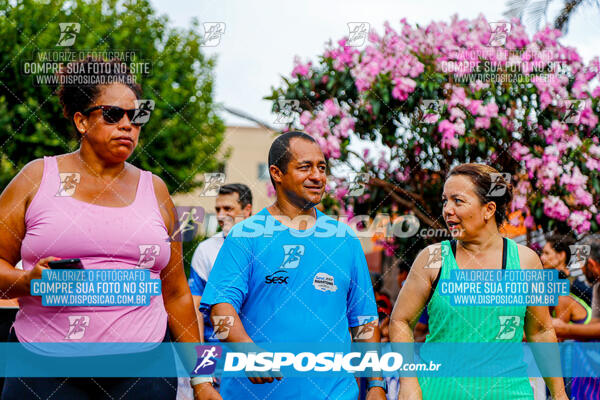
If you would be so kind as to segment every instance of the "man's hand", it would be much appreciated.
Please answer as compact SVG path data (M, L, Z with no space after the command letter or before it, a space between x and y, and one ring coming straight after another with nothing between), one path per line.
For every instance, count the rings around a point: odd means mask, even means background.
M212 384L207 382L208 383L203 383L192 386L193 391L195 400L222 400L221 395L213 388Z
M386 400L386 394L382 387L374 387L370 389L369 388L367 395L366 400Z
M256 375L256 373L247 373L248 377L249 380L254 384L258 384L271 383L275 380L281 381L283 377L280 372L272 371L266 371L268 372L263 372L259 374L263 376L253 376L251 375Z

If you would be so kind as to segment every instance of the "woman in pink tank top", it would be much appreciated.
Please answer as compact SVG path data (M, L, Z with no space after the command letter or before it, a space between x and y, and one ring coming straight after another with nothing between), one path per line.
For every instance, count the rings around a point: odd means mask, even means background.
M85 75L97 82L114 82L107 85L62 86L59 93L64 115L72 121L81 138L80 148L72 153L32 161L21 170L0 196L0 207L3 211L0 227L0 295L4 298L18 297L20 308L13 327L17 339L33 351L49 355L42 342L122 342L161 343L168 331L179 342L201 342L201 336L192 299L183 269L181 241L170 240L177 222L173 204L166 186L161 179L126 162L136 147L142 126L149 116L149 108L142 106L140 87L129 73L115 72L119 61L88 58L77 63L84 67L103 66L104 74ZM148 270L152 279L160 279L163 293L152 296L148 306L44 306L40 296L30 296L31 280L40 279L50 260L80 258L84 269ZM27 379L26 386L33 385L38 395L45 399L52 393L58 398L76 397L60 379L54 388L52 378ZM161 378L156 378L170 384L161 390L151 378L145 378L151 398L175 398L177 384ZM12 378L7 380L2 399L22 398L28 389L23 387L23 379ZM220 398L208 382L194 386L196 398L209 399ZM86 68L63 69L63 74L82 75ZM139 392L129 390L127 398L141 398L144 389ZM113 379L113 387L125 384L129 378ZM13 268L20 258L23 263L23 271Z

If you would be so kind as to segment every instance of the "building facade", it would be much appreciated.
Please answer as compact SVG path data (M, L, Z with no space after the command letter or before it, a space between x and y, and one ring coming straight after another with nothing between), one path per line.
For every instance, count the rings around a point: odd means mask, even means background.
M270 146L277 133L262 127L242 126L228 126L225 131L224 140L218 153L218 157L224 161L225 167L223 171L214 171L213 174L224 174L219 177L219 183L223 184L234 183L243 183L251 189L253 196L253 212L255 213L273 202L273 198L269 198L267 189L270 184L267 159ZM173 200L176 206L200 207L204 210L202 224L200 234L209 235L215 232L217 227L215 217L214 204L216 196L215 190L206 192L203 186L188 193L174 195ZM208 176L200 174L198 179L202 181Z

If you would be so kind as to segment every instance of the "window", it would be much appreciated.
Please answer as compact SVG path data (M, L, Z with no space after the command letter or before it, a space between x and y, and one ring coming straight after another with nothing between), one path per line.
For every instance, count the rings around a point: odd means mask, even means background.
M268 181L270 178L269 171L267 163L259 163L258 166L258 180L263 181Z

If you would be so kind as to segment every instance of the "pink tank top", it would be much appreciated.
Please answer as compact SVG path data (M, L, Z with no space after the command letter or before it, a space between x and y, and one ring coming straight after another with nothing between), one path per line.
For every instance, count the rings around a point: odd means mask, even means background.
M40 258L51 256L62 258L80 258L85 269L129 269L144 268L149 269L152 279L159 279L161 270L167 265L170 257L170 245L168 232L160 213L152 182L152 174L147 171L141 171L135 199L128 207L107 207L84 202L68 196L61 184L56 157L44 157L43 177L38 191L28 207L25 216L26 234L22 242L21 253L24 270L30 270ZM26 296L19 298L20 307L14 326L19 341L23 343L48 342L161 342L165 336L167 317L162 295L152 296L150 306L42 306L40 296ZM42 345L39 352L44 352Z

